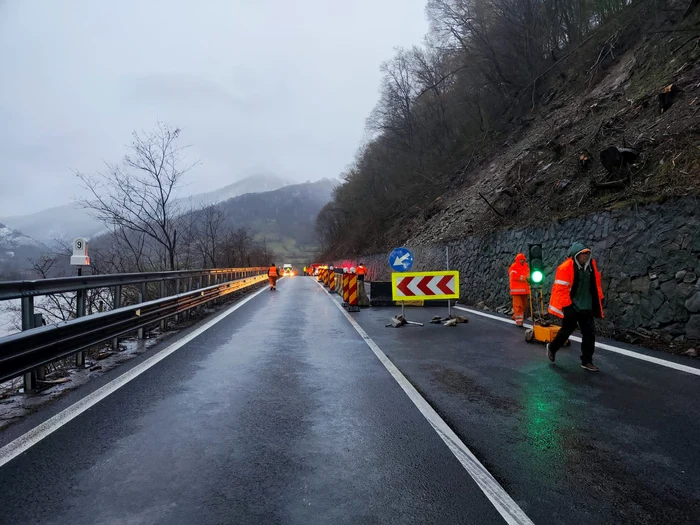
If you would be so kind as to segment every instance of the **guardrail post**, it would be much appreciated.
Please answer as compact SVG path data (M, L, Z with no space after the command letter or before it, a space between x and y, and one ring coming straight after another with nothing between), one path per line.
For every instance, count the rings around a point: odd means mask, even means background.
M166 285L165 280L161 280L160 283L160 298L162 298L166 297ZM166 320L164 319L160 321L160 330L162 334L165 330L166 324Z
M179 295L180 291L180 279L176 279L175 282L175 295ZM176 314L174 317L174 322L177 323L179 322L179 318L180 318L179 314Z
M121 307L121 303L122 287L119 285L115 286L113 291L114 295L113 309L117 309ZM115 337L112 341L112 347L115 352L119 349L119 344L118 337Z
M76 298L76 318L79 318L85 316L86 310L86 290L78 290ZM76 353L76 368L85 368L85 357L86 351L80 351Z
M191 292L193 289L194 279L191 275L188 279L187 292ZM188 319L191 319L193 314L193 309L191 308L186 311L186 315Z
M29 330L34 327L34 299L32 295L28 297L22 297L21 302L22 331ZM35 370L24 373L24 383L23 385L25 394L31 393L36 390L36 383L37 375Z
M45 324L42 313L34 313L33 318L33 328L44 326ZM37 367L36 372L36 379L39 381L45 381L46 367L42 365L42 366Z
M145 302L147 297L147 293L146 282L140 284L140 287L138 297L138 302L141 303ZM137 339L144 339L144 328L139 328L137 332Z

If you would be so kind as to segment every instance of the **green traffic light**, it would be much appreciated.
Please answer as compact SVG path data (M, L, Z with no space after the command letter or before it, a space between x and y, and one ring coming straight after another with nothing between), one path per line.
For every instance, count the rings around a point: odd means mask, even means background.
M540 283L543 279L543 274L540 270L536 270L531 273L531 281L534 283Z

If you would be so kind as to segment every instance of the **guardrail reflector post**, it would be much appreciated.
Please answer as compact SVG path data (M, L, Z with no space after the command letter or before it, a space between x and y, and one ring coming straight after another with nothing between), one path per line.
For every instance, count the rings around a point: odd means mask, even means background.
M180 279L176 279L175 282L175 295L178 295L180 292ZM180 318L179 314L176 314L174 317L174 322L177 324L179 322L179 318Z
M76 308L76 318L84 317L86 313L86 290L78 290L76 299L77 303ZM76 353L76 368L85 368L85 357L86 351L80 351Z
M114 294L113 303L113 309L117 309L121 307L121 303L122 287L118 285L114 287L113 294ZM119 344L118 337L115 337L112 342L112 348L115 352L119 349Z
M166 291L166 284L165 280L161 280L160 283L160 298L163 298L167 296ZM165 332L166 323L165 319L164 319L160 321L159 325L161 333Z
M22 297L21 302L22 331L33 329L34 319L34 298L30 296L28 297ZM24 393L27 394L34 392L36 389L36 371L31 371L24 374Z
M140 286L140 290L138 296L138 302L141 303L145 302L147 298L147 294L146 283L141 283ZM144 330L143 328L139 328L137 334L138 339L143 339L144 337Z

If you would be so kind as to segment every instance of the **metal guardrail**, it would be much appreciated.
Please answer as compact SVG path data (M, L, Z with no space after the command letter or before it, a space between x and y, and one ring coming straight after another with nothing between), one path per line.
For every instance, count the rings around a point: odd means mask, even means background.
M0 300L22 298L22 323L23 331L0 339L0 382L24 375L25 392L35 389L37 379L43 379L45 364L76 354L76 366L85 366L85 349L110 340L117 346L119 336L136 331L142 339L144 328L160 322L163 329L166 319L234 292L267 280L267 268L242 268L238 269L225 269L102 275L28 281L13 281L0 283ZM77 292L76 319L48 326L34 327L33 300L36 296ZM85 316L85 290L114 287L114 310ZM174 281L175 295L144 302L147 283L161 281L161 296L165 295L165 283L168 279ZM136 305L121 307L121 286L140 285L139 301ZM179 293L182 279L188 279L188 292ZM198 287L194 287L194 279L198 279Z
M79 291L117 286L133 285L152 282L175 280L180 279L225 276L232 274L229 280L254 275L268 268L235 268L177 271L114 274L68 277L34 280L8 281L0 282L0 301L36 296Z

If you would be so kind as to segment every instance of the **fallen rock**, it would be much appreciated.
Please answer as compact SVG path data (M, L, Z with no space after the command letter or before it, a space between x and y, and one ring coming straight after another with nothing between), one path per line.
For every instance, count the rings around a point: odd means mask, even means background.
M581 153L579 157L579 165L580 169L585 170L589 168L591 163L589 155L585 153Z
M696 349L695 348L691 348L684 352L683 351L683 355L694 357L698 357L698 353Z
M406 320L403 316L399 315L400 316L395 316L390 319L391 324L386 326L398 327L402 326L406 324Z
M600 152L600 157L601 163L610 174L618 174L622 171L627 169L630 164L634 163L641 152L631 148L619 148L615 146L611 146Z
M443 324L443 326L454 327L458 324L457 319L450 319Z
M658 98L660 113L663 113L669 109L675 101L677 97L681 90L676 84L670 84L664 88L661 93L658 94Z
M679 270L675 275L676 281L680 283L680 282L684 281L685 275L686 277L687 271L685 270Z

